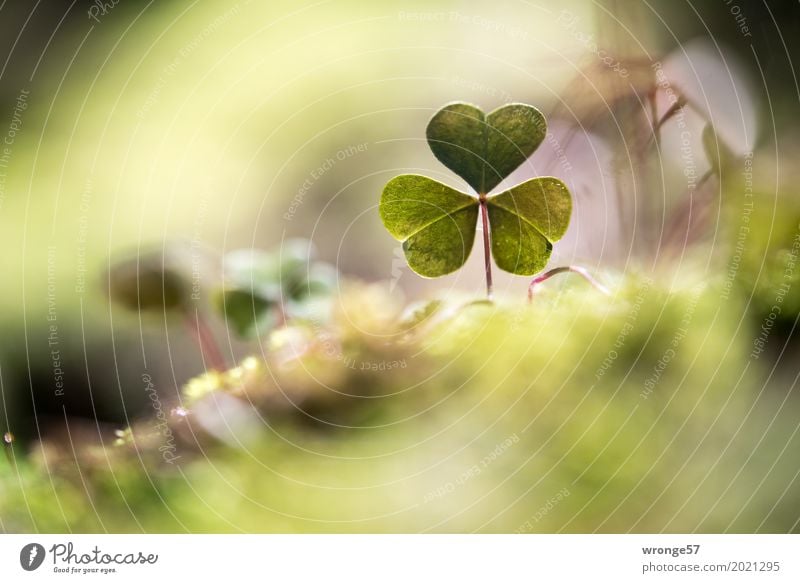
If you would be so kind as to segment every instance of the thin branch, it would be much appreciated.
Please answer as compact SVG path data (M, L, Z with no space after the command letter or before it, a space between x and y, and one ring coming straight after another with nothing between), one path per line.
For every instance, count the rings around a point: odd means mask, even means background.
M596 280L585 268L578 266L566 266L555 268L533 279L528 289L528 300L530 304L533 300L534 293L536 287L543 282L560 273L569 272L575 273L581 276L593 286L597 290L606 295L610 296L611 292L603 285Z
M226 369L225 361L210 329L203 319L199 311L192 315L191 311L187 310L184 317L187 327L191 332L200 349L201 354L207 362L210 369L222 372Z

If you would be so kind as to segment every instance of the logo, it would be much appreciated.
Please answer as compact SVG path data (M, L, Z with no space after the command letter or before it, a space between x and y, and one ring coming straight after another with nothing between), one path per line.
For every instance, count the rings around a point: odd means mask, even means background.
M45 550L43 546L37 543L29 543L23 547L20 553L20 563L23 569L27 571L33 571L40 567L45 558Z

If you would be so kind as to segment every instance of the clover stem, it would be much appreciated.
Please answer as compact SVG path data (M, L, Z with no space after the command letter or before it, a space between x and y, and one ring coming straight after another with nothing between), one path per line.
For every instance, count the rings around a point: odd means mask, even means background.
M533 299L535 287L555 275L565 272L572 272L581 276L585 279L597 290L606 295L611 295L609 290L595 279L591 275L585 268L577 266L564 266L555 268L533 279L528 289L528 298L529 304Z
M481 194L480 203L482 226L485 261L485 272L487 291L487 298L491 300L493 289L491 263L490 235L489 230L488 214L485 196Z
M209 368L221 372L227 368L221 352L214 339L213 334L201 315L197 310L193 315L190 310L186 310L184 315L186 324L193 336L199 347L204 360L207 360Z

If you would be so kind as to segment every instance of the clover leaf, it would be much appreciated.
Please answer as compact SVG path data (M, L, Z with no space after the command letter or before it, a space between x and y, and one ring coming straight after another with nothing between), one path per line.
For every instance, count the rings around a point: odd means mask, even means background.
M220 371L227 369L224 357L216 343L202 312L194 302L196 298L193 279L196 275L185 268L188 263L197 261L196 256L188 254L188 247L172 242L162 249L140 252L133 256L116 258L110 262L107 274L107 289L110 299L129 310L140 313L181 318L197 343L205 363L212 369Z
M546 135L546 123L543 115L534 107L519 103L506 105L486 115L477 107L464 103L455 103L446 106L436 113L429 123L426 134L429 145L435 156L446 166L463 178L477 192L483 194L488 193L521 164L536 150Z
M460 176L475 190L474 194L463 193L430 178L418 175L401 175L389 181L383 191L378 210L384 225L392 236L401 242L410 267L423 277L439 277L457 270L465 263L473 247L478 216L482 217L484 233L484 248L486 260L487 290L491 296L491 270L489 258L492 253L499 268L517 275L532 275L542 270L549 260L553 243L562 238L569 224L572 205L570 193L564 183L553 177L534 178L493 196L486 196L534 152L546 136L546 123L542 114L533 106L517 103L506 105L486 115L477 107L464 103L455 103L446 106L436 113L428 124L426 135L431 150L440 161Z
M508 272L519 275L533 275L545 268L552 250L552 243L562 238L568 226L572 208L570 194L565 184L556 178L544 177L530 180L487 199L489 221L491 228L491 249L498 267Z
M465 262L473 245L479 208L478 199L458 191L427 177L416 175L401 175L391 180L384 189L379 211L384 224L391 235L403 243L403 248L410 267L417 273L426 277L438 277L459 269Z
M166 311L183 308L189 295L187 291L188 287L183 277L174 270L157 264L140 264L136 262L115 264L108 273L108 290L111 298L131 310Z
M218 310L224 314L229 324L240 337L247 339L257 338L274 327L278 319L276 312L278 304L271 298L255 292L242 289L234 288L225 290L216 297Z

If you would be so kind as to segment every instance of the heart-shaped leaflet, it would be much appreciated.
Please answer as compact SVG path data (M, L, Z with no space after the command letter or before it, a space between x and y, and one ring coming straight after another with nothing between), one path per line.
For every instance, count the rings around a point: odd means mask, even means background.
M457 270L464 264L474 244L475 230L481 204L486 204L491 233L491 251L497 265L503 270L520 275L533 275L545 267L552 250L552 244L563 236L569 223L572 205L569 191L560 180L550 177L534 178L494 196L485 196L528 157L542 141L546 131L546 123L540 112L531 106L519 104L505 106L485 116L481 110L469 104L458 103L448 105L434 115L428 126L427 133L430 146L437 158L467 181L479 194L479 198L459 191L432 179L418 175L401 175L391 180L384 189L379 210L383 223L392 236L403 243L403 248L410 267L423 277L438 277Z
M437 112L428 124L426 134L429 145L435 156L446 166L460 176L479 194L487 194L520 165L536 150L546 136L546 123L541 111L529 105L516 103L503 106L486 115L481 109L466 103L452 103Z

